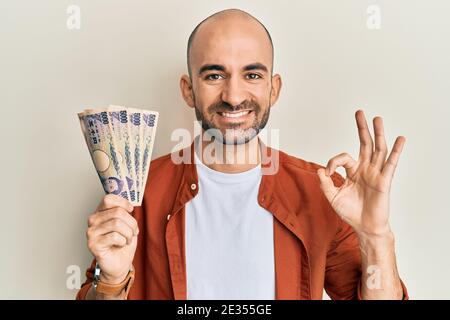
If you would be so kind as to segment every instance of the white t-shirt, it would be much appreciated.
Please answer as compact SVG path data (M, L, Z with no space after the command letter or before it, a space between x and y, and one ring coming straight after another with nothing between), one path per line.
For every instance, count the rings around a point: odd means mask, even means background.
M199 180L197 196L186 204L185 236L186 246L187 299L275 299L275 287L273 221L273 215L258 204L257 198L261 177L261 165L244 172L231 174L220 172L205 166L195 152L195 159Z

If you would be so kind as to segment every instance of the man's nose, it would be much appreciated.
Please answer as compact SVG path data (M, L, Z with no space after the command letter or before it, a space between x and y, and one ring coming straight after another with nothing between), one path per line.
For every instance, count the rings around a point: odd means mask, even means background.
M222 92L222 101L226 102L233 107L235 107L239 105L244 102L247 98L246 90L243 88L243 84L241 84L239 78L237 77L230 77L226 82L226 84Z

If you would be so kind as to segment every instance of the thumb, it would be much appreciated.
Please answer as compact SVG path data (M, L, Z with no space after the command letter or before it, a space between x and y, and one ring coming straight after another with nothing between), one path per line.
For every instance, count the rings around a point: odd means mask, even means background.
M328 201L331 203L331 202L334 198L338 190L334 185L333 181L329 175L328 177L325 173L325 168L321 168L317 170L317 173L319 177L320 183L320 187Z

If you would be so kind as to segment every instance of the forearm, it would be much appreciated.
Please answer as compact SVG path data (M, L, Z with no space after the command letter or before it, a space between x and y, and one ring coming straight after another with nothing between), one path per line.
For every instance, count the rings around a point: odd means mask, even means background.
M399 300L403 298L403 291L398 272L396 263L395 250L395 241L393 233L390 232L382 236L375 236L359 235L362 263L361 295L363 300L378 299L382 300L395 299Z

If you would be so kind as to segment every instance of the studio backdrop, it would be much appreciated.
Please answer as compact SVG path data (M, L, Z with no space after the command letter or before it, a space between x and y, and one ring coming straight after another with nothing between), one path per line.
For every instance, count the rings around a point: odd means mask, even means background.
M283 82L280 98L271 110L268 129L279 129L279 148L291 155L324 165L334 155L345 151L357 158L359 144L354 114L357 109L363 109L369 121L376 116L382 116L389 149L399 134L407 138L394 179L391 195L391 225L396 237L396 250L399 272L407 286L411 299L450 299L450 293L450 231L449 181L450 93L450 2L445 0L417 1L398 0L300 1L236 1L44 0L38 1L0 0L0 40L1 166L2 170L0 240L0 299L73 299L92 259L86 244L87 217L93 212L104 193L82 136L77 113L85 108L106 106L112 104L149 109L160 113L152 159L170 152L181 142L171 135L177 129L184 128L193 134L195 115L180 96L179 78L187 72L186 49L189 34L202 19L222 9L237 8L247 11L263 22L272 35L275 51L274 72L281 75Z

